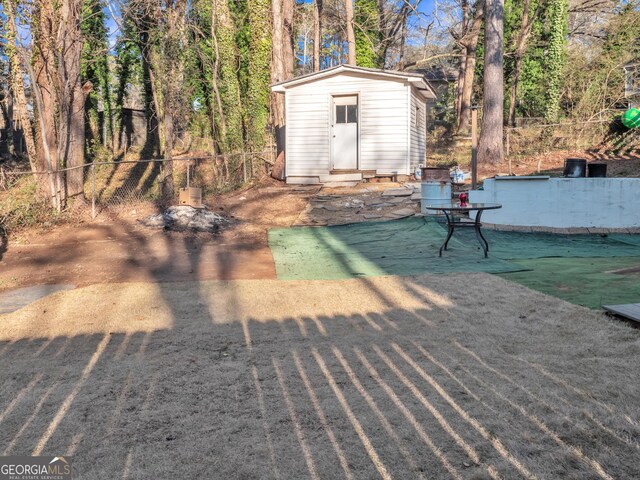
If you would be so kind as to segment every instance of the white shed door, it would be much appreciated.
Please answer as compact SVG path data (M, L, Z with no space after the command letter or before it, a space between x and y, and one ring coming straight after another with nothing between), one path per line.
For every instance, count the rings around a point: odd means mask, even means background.
M349 96L333 96L332 143L331 147L332 157L332 169L337 170L358 169L358 98L356 94Z

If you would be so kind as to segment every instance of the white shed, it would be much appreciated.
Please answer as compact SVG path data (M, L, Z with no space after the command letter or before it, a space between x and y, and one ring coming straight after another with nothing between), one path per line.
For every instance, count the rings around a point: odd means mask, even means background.
M341 65L273 85L271 91L285 95L286 114L285 145L285 174L288 183L324 183L330 181L356 180L377 175L410 175L419 163L424 163L426 155L426 110L428 101L435 99L434 92L422 74L380 70L346 65Z

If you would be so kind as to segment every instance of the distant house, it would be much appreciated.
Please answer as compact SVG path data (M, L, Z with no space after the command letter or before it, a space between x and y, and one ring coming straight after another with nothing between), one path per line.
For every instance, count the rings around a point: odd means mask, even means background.
M437 101L444 100L451 86L457 82L458 76L458 69L453 67L436 67L420 68L413 66L407 68L408 72L421 74L425 77L429 84L433 89L437 97Z
M640 107L640 60L636 60L628 63L623 66L625 77L625 98L629 103L629 107Z
M419 163L424 163L426 155L426 103L435 99L435 92L422 74L380 70L345 65L341 65L273 85L272 92L285 95L286 128L285 141L285 175L288 183L321 183L344 180L360 180L365 176L388 175L409 175Z

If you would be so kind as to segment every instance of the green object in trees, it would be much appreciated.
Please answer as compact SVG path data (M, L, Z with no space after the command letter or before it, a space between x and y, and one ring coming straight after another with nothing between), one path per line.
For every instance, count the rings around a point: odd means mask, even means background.
M636 108L630 108L622 115L621 120L624 126L631 129L640 127L640 109Z

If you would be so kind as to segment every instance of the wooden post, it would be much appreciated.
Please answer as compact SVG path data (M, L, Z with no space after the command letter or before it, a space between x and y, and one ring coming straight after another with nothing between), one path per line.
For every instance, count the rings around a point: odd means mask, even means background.
M510 155L510 127L506 127L505 130L505 153L508 158Z
M244 183L248 182L247 181L247 172L246 157L246 153L243 148L242 154L243 168L243 175Z
M472 145L471 167L472 171L472 183L471 187L474 191L477 187L477 158L478 136L478 105L471 105L471 123Z
M95 188L95 165L93 162L91 165L91 181L92 203L92 219L96 219L96 204L95 199L96 201Z

